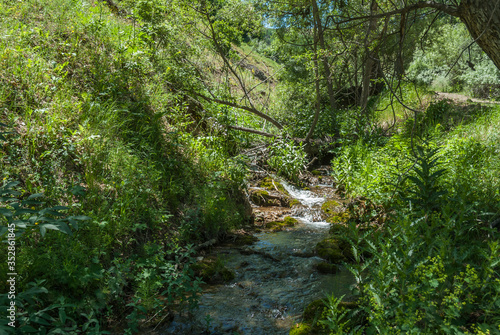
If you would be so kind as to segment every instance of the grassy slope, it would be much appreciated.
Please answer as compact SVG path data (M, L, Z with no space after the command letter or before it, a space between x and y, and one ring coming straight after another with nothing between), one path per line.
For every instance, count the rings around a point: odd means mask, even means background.
M20 322L40 330L45 327L33 314L50 305L54 308L37 315L48 320L52 327L81 329L85 322L95 318L91 325L95 329L122 321L127 316L132 330L141 313L154 313L187 297L197 289L189 268L175 266L177 258L190 260L185 244L211 238L246 221L245 205L239 189L244 177L244 168L228 156L228 141L215 131L200 139L187 132L197 117L190 104L164 84L163 70L176 67L170 57L155 58L141 36L137 26L112 14L101 2L31 0L0 5L0 121L17 133L8 135L0 150L1 179L20 181L18 188L23 198L42 191L46 197L36 210L55 205L69 206L64 215L85 214L93 219L89 222L82 222L72 238L51 230L41 239L39 224L30 224L17 242L18 293L31 286L46 287L48 294L20 295L19 300L36 298L19 312L30 310ZM3 247L0 255L1 291L5 293L6 255ZM75 322L62 320L58 310L62 305ZM62 297L64 301L59 307L52 305ZM160 294L167 287L170 293Z

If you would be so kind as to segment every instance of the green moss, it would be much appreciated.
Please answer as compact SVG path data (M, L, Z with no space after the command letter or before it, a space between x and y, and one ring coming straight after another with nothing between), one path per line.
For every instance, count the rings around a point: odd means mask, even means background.
M286 216L283 221L274 221L266 223L266 228L271 230L272 231L280 231L284 229L282 228L288 227L292 227L299 222L297 221L299 220Z
M236 243L238 243L238 245L250 245L258 241L258 238L252 235L239 235L236 239Z
M332 224L330 228L330 234L334 235L343 236L344 236L348 234L349 227L343 224Z
M296 205L301 204L299 203L301 202L296 199L292 199L290 202L290 207L292 207Z
M337 265L325 262L322 262L318 264L314 267L318 270L318 272L325 274L334 274L338 272L338 270L339 270Z
M241 235L237 234L239 235L228 235L225 240L223 245L227 245L237 247L239 246L250 245L258 241L258 238L252 235Z
M193 265L192 268L196 276L201 277L203 281L209 284L214 284L227 282L235 278L234 272L225 267L224 263L221 258L213 259L209 259L207 258Z
M350 217L349 213L347 211L343 211L345 212L335 214L328 217L326 220L329 223L347 223Z
M334 200L329 200L324 203L323 204L321 208L324 213L330 216L337 212L334 210L341 205L340 204L340 203Z
M292 327L292 328L290 331L289 335L306 335L311 334L312 329L311 326L305 323L299 323Z
M269 199L269 194L267 191L263 190L253 190L250 195L250 200L255 204L259 206L269 206L273 204L270 198Z
M311 171L312 174L316 176L317 176L321 175L321 171L317 170L315 170Z
M294 218L288 216L284 218L283 223L287 226L295 226L298 222L298 220Z
M327 238L317 244L316 249L317 254L321 257L332 263L337 264L346 261L353 260L353 256L351 248L349 242L344 239L338 238Z
M282 184L275 180L269 177L265 177L258 185L259 187L264 188L268 190L276 190L285 194L289 196L289 194L286 190Z
M325 304L323 300L319 299L312 302L305 308L303 315L303 320L307 322L311 322L320 317L323 312L326 308Z

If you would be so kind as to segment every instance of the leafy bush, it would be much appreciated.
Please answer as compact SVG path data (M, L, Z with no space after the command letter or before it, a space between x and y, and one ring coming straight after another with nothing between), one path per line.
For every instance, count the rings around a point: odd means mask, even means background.
M282 176L294 182L298 182L299 173L304 170L307 162L307 156L301 142L298 146L292 141L280 141L271 147L270 156L267 162L272 169Z

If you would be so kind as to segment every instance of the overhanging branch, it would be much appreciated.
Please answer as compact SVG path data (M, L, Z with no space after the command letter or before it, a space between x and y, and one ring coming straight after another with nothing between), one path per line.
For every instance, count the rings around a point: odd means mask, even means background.
M421 1L414 4L395 10L374 15L369 15L350 18L342 21L333 21L337 24L342 24L354 21L372 19L381 18L389 16L400 14L405 14L409 12L424 8L433 8L452 16L460 17L460 11L458 7L448 5L431 1ZM330 18L334 19L333 17Z
M217 103L236 108L240 109L245 110L259 117L268 121L281 130L283 127L280 123L271 117L252 107L237 104L237 103L232 102L215 98L209 97L199 93L190 91L189 93L208 101Z
M227 125L228 128L241 131L252 133L267 137L274 138L280 137L282 136L272 134L270 133L260 131L249 128L241 127L239 126Z

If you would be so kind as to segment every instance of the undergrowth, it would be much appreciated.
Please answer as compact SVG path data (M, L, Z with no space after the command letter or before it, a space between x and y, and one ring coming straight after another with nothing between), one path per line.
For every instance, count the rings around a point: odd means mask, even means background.
M498 225L500 214L500 169L498 133L500 122L500 108L475 106L465 112L475 117L453 119L464 110L445 101L433 104L415 121L400 124L399 130L385 143L371 143L361 140L344 147L332 162L334 175L350 196L363 196L371 199L385 209L387 220L369 229L358 231L355 216L348 220L350 231L346 236L350 241L356 261L347 266L357 280L353 293L357 308L346 310L340 305L338 299L330 299L322 323L334 333L359 334L367 333L388 334L408 333L415 334L500 334L500 313L500 249Z

